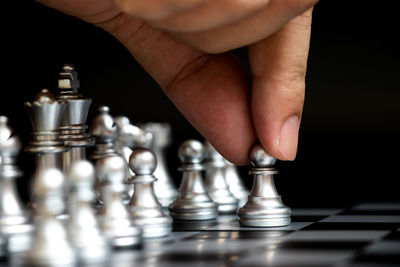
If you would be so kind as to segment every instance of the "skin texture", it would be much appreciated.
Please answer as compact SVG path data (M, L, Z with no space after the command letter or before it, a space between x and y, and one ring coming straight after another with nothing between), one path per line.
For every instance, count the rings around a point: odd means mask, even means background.
M205 0L114 0L60 0L56 1L40 0L43 4L101 27L119 40L155 80L182 113L224 157L237 164L248 164L247 154L252 144L258 141L272 156L282 160L293 160L297 153L298 133L304 99L306 69L310 36L312 8L316 0L221 0L217 1ZM252 75L251 79L238 61L229 51L247 45Z

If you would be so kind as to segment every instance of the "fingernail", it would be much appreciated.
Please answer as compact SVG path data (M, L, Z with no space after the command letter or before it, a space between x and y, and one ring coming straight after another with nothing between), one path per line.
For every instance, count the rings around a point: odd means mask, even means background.
M279 148L283 156L286 160L294 160L296 156L298 143L299 122L299 118L295 115L287 119L281 128L279 139Z

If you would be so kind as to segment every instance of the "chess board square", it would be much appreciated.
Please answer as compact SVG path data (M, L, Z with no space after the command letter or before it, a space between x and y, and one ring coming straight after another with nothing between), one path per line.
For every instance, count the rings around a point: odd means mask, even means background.
M321 222L337 222L341 223L345 222L368 223L398 223L400 226L400 216L396 216L376 215L334 215L321 220Z
M326 218L326 216L322 216L302 215L294 215L292 216L291 217L291 221L294 222L316 222L321 220L325 218Z
M292 216L322 216L324 217L336 214L342 211L344 209L311 209L299 208L296 208L292 209Z
M311 230L307 231L297 231L289 234L283 237L284 240L308 241L312 242L319 241L353 241L351 242L358 241L370 241L378 239L384 236L390 232L388 231L378 231L372 230L374 231L348 230Z
M359 210L347 209L349 210L345 210L337 214L338 215L385 215L390 216L388 215L396 216L400 216L400 210Z
M301 230L307 231L310 230L390 230L394 229L399 225L396 223L372 223L352 222L318 222L308 226Z
M400 241L400 231L396 230L398 231L395 231L384 237L386 238L383 239L388 240L395 240Z
M218 221L214 220L196 221L184 221L174 220L172 225L173 231L197 231L206 230L218 224Z
M235 266L283 266L287 267L296 266L330 266L335 263L339 262L344 261L352 257L353 253L347 250L328 251L314 250L279 249L273 250L269 249L264 251L248 255L244 258L239 259Z
M392 264L395 266L400 266L400 254L395 255L393 254L389 255L381 254L364 254L357 256L354 260L355 263L359 262L366 263L364 262L371 263L376 263L380 265L381 266L385 266L382 264Z
M370 255L374 254L385 255L400 255L400 241L385 240L372 244L365 248L363 254L367 254Z
M298 249L311 250L309 249L316 250L330 250L328 251L337 250L354 250L359 249L369 244L369 241L323 241L325 240L319 241L320 240L314 241L290 240L286 240L277 244L280 249Z
M386 211L384 210L390 211L388 210L395 211L399 211L400 209L400 204L399 202L396 202L392 203L360 203L350 208L353 210L381 210Z

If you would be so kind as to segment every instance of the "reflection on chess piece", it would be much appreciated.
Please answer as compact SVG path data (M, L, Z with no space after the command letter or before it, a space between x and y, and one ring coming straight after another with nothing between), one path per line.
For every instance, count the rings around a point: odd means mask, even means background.
M127 164L121 156L117 155L109 155L98 160L96 166L96 172L101 184L100 188L103 202L103 206L99 208L98 214L102 231L108 238L114 247L129 247L139 245L141 242L142 231L135 223L127 207L124 203L121 194L126 188L124 182L127 171Z
M211 198L218 206L218 210L220 214L227 213L236 213L238 208L238 200L230 192L226 181L225 174L226 161L215 149L209 142L205 141L204 143L205 153L205 184L209 194Z
M169 206L170 214L175 220L212 220L217 218L218 214L218 207L216 203L214 203L208 194L202 178L201 172L204 168L202 164L204 157L204 150L203 146L199 141L193 140L188 140L181 144L179 148L178 154L182 164L179 169L179 170L183 172L183 176L177 197Z
M56 100L55 96L46 89L43 89L35 98L33 102L25 102L24 104L30 117L33 129L32 135L33 139L25 150L36 155L36 172L39 173L44 170L50 168L61 168L61 160L60 153L66 152L67 150L60 138L59 129L66 105L64 101Z
M177 190L173 181L170 175L167 167L167 163L165 157L165 150L170 144L172 140L171 135L171 126L167 123L146 123L143 127L145 131L153 134L153 141L151 147L155 154L157 158L157 167L154 173L155 177L158 179L154 186L156 197L163 207L167 207L175 199L177 192Z
M168 236L172 229L172 219L162 211L162 208L159 202L158 202L154 193L154 183L157 179L152 175L157 165L157 160L155 154L150 149L142 148L136 148L132 153L129 160L129 166L136 176L131 177L134 185L134 193L131 201L129 204L130 211L135 221L142 229L144 238L152 238Z
M94 168L90 162L83 160L77 161L72 164L68 175L69 187L69 205L70 217L68 223L68 228L72 243L76 251L79 261L83 263L94 263L105 262L110 252L109 246L106 239L101 232L98 221L92 208L92 203L96 196L92 189L95 173Z
M86 147L94 145L94 140L87 132L88 127L85 123L90 106L92 102L92 99L84 98L78 92L80 85L77 71L76 73L74 65L65 63L60 74L58 82L59 94L56 99L66 102L66 109L62 118L60 129L61 134L60 137L66 147L68 147L68 151L62 154L62 169L64 173L68 173L70 167L75 161L84 160L86 159Z
M4 238L8 239L8 250L11 252L19 252L27 250L29 247L31 239L31 234L33 229L31 221L31 213L24 207L17 190L15 180L23 174L16 165L15 163L17 155L21 148L21 143L18 137L13 135L12 130L9 126L7 117L3 116L0 116L0 233Z
M239 200L239 207L241 207L246 203L248 198L249 192L245 186L244 186L243 182L240 177L238 170L236 166L230 162L226 160L225 173L225 178L229 188L229 190L233 195L233 196Z
M249 173L254 175L254 180L252 189L247 202L238 212L239 222L242 226L261 227L273 227L290 225L290 220L291 210L281 202L281 197L277 192L274 183L273 175L279 172L272 167L276 161L276 159L266 153L266 152L259 144L255 144L251 149L249 155L252 165L254 166Z
M35 179L35 184L37 200L34 211L34 231L31 248L23 255L25 264L29 266L37 265L56 266L54 265L74 266L77 260L75 252L71 244L65 227L62 222L55 217L63 213L64 207L64 175L57 169L47 169L39 173Z

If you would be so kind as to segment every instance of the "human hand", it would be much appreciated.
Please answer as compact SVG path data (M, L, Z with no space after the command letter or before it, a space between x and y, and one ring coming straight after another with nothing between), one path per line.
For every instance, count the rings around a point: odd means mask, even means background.
M217 150L229 160L238 164L244 164L248 162L247 154L252 144L258 140L269 153L279 159L286 160L293 160L297 150L298 132L304 98L304 82L308 52L311 21L311 8L315 0L298 1L294 0L262 0L258 1L224 0L216 1L198 0L183 1L175 0L115 0L116 4L110 0L61 0L57 1L39 0L44 4L102 27L122 42L141 65L148 71L178 108ZM245 71L235 57L225 52L248 44L248 47L252 76L251 86ZM223 9L225 13L218 13Z

